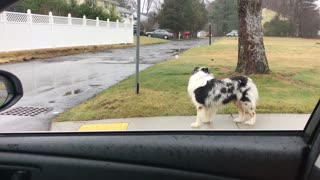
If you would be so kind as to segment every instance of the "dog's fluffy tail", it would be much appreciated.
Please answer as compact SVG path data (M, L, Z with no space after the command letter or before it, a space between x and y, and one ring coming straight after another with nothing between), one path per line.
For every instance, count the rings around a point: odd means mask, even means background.
M248 98L249 98L254 109L256 108L257 102L259 98L258 91L256 86L251 78L248 78L248 83L246 84L250 87L250 91L248 93Z

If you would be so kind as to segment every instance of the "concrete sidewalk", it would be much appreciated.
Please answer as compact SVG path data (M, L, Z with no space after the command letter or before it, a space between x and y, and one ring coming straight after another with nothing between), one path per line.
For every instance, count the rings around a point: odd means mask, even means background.
M244 125L240 123L234 123L232 120L234 119L228 114L224 114L220 115L216 115L212 123L210 124L202 124L200 128L193 129L190 125L195 119L195 116L177 116L155 117L130 118L112 119L101 120L83 121L78 121L58 122L52 123L51 127L51 131L117 131L121 130L134 131L159 130L228 130L303 130L309 118L310 114L258 114L257 117L256 123L254 126L250 126Z

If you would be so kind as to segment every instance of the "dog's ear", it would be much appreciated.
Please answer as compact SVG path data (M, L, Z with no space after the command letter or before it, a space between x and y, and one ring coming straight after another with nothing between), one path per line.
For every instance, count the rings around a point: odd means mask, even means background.
M200 67L195 67L193 71L194 74L199 68Z
M208 68L203 68L202 70L206 73L210 74L209 73L209 72Z

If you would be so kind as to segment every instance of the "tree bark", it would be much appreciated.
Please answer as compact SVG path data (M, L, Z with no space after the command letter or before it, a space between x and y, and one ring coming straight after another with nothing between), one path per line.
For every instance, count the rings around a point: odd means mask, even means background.
M263 34L261 22L262 18L262 0L238 0L238 10L239 24L238 61L236 69L236 72L248 74L262 74L267 73L270 71L267 60L263 40Z

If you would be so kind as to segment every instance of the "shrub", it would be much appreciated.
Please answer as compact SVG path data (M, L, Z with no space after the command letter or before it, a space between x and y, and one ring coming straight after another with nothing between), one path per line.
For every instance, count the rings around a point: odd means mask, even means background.
M288 20L281 20L279 16L280 15L276 15L270 22L266 22L264 25L264 35L269 36L294 36L296 31L296 25Z
M47 14L51 11L53 15L62 16L67 16L69 12L74 17L82 18L84 14L89 19L96 19L97 16L101 20L105 20L110 19L110 21L122 20L120 16L115 7L111 7L105 8L92 3L94 2L90 0L86 0L84 3L80 4L77 3L77 0L68 0L70 1L64 0L22 0L12 7L11 6L8 10L12 11L25 12L29 9L36 14Z

